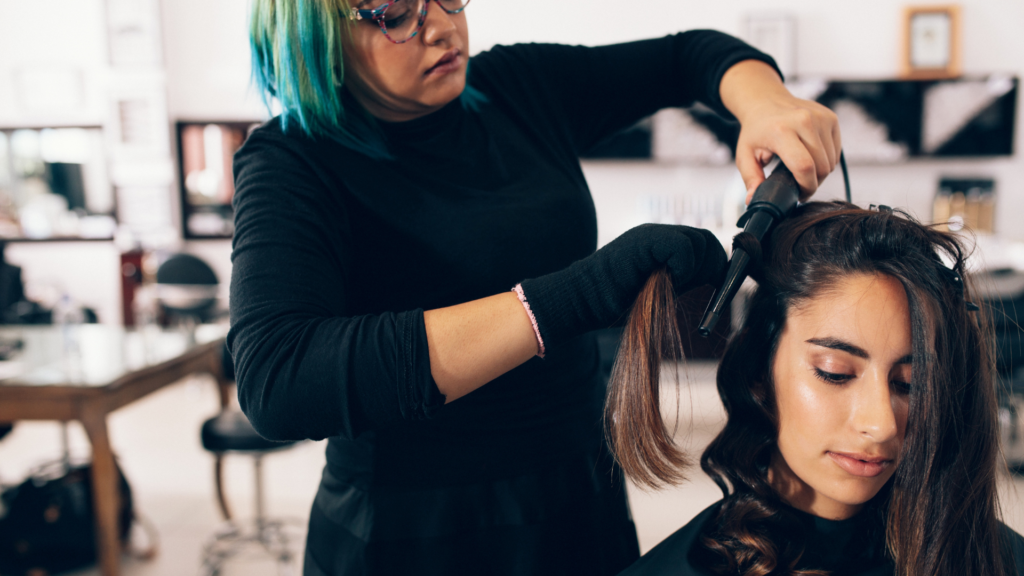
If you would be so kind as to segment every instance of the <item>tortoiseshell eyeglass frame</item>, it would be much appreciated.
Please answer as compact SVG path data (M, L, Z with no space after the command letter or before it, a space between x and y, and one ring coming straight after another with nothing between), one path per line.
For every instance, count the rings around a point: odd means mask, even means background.
M372 9L339 9L340 13L349 20L371 20L377 23L384 35L394 44L401 44L409 41L418 35L426 19L428 6L432 0L425 0L421 9L415 29L409 37L402 40L397 40L388 33L384 20L387 9L399 2L412 2L417 0L391 0ZM440 0L433 0L437 2L438 6L448 14L459 14L468 6L470 0L466 0L463 6L454 10L447 9Z

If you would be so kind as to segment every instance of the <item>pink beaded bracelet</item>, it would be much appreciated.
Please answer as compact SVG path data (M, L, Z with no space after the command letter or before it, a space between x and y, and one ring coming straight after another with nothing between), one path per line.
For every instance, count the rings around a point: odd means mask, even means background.
M520 301L523 305L532 325L538 344L538 351L537 356L544 359L545 353L545 348L543 340L541 336L536 318L530 307L523 290L521 284L517 284L513 289Z

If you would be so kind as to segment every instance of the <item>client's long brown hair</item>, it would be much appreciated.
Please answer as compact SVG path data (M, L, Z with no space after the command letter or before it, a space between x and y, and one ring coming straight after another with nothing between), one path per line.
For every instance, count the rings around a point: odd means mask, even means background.
M886 550L895 564L897 576L986 576L1007 574L1013 564L1001 540L995 475L999 456L994 359L989 343L991 334L983 314L968 307L975 294L964 270L965 250L956 236L921 224L902 212L863 210L851 204L811 202L800 207L764 241L762 266L751 275L758 282L741 329L730 339L717 374L718 389L728 416L726 426L701 455L701 467L720 487L725 497L717 517L703 527L701 547L714 572L729 575L822 574L793 569L805 551L798 523L768 482L768 466L778 438L771 365L788 311L855 273L882 273L899 280L906 291L911 319L913 364L908 424L898 467L893 478L862 512L884 517ZM660 320L676 317L663 278L649 283L630 317L613 375L606 410L606 427L613 450L627 475L648 486L680 481L686 460L665 429L658 401L658 353L664 341L678 339L678 332Z

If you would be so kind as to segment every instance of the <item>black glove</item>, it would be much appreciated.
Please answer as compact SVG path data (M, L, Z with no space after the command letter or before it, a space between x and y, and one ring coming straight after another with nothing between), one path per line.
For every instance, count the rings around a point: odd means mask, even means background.
M725 273L727 263L724 248L710 231L677 225L644 224L626 232L598 251L560 271L522 282L522 288L537 323L546 348L592 330L610 327L626 315L651 274L664 266L670 273L676 295L695 287L721 280Z

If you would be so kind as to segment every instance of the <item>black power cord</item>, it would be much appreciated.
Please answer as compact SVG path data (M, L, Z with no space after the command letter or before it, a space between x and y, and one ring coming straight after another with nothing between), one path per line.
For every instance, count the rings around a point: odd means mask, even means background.
M843 151L841 151L840 158L840 164L842 172L844 182L845 190L845 195L847 203L852 203L852 198L851 189L847 165Z

